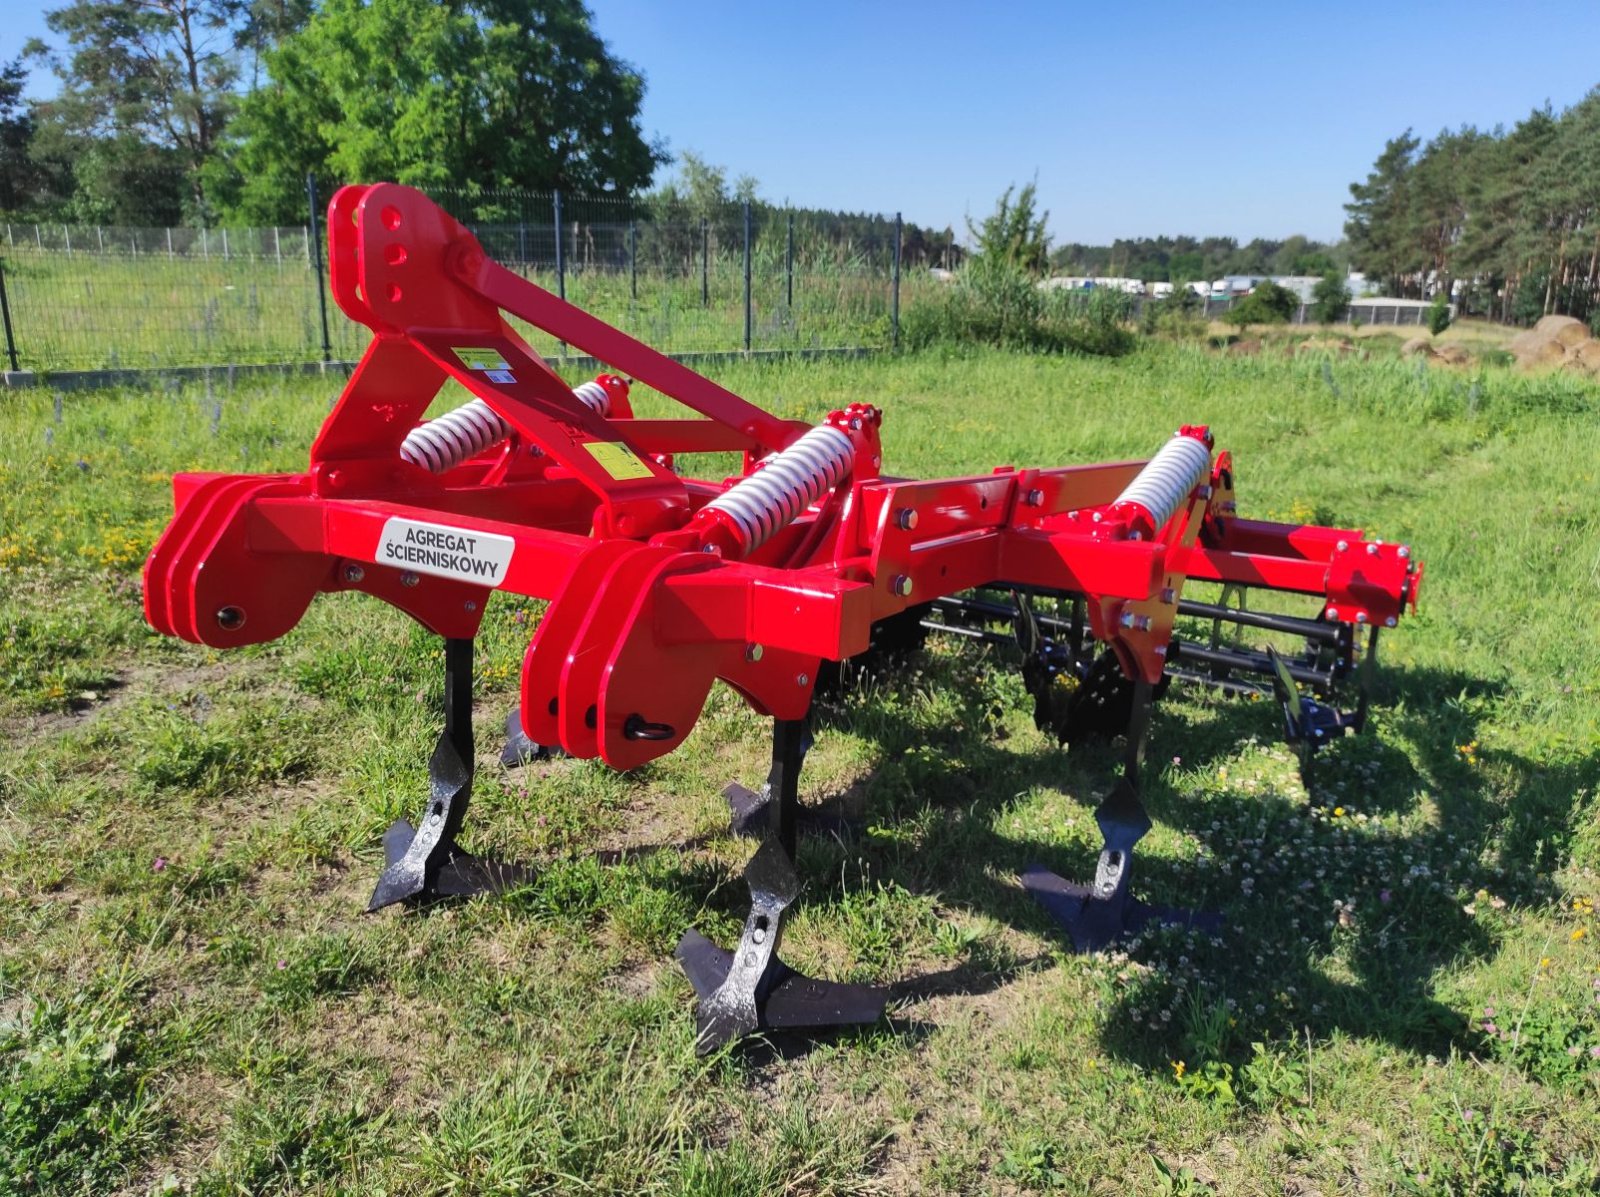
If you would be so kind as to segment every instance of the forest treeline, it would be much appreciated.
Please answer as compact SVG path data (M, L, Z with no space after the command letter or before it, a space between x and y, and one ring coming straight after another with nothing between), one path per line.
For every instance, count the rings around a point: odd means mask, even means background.
M1524 324L1551 312L1588 318L1595 313L1600 283L1600 95L1600 88L1559 114L1548 107L1536 110L1510 128L1446 130L1424 143L1409 129L1386 144L1365 181L1352 184L1346 233L1352 262L1396 296L1453 293L1466 310Z

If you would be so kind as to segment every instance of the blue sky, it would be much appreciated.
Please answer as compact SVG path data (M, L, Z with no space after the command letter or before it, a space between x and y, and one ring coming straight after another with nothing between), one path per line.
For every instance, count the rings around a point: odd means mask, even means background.
M1567 107L1600 82L1600 6L1594 3L1452 4L1154 3L1136 5L893 3L829 0L777 5L751 0L590 0L601 35L648 76L645 130L759 181L763 197L817 206L904 213L907 219L941 227L987 211L1006 184L1035 177L1056 240L1104 242L1114 237L1179 233L1337 238L1349 182L1362 177L1387 138L1411 126L1426 137L1446 126L1509 124L1545 101ZM27 36L45 33L41 3L0 0L0 59L9 58Z

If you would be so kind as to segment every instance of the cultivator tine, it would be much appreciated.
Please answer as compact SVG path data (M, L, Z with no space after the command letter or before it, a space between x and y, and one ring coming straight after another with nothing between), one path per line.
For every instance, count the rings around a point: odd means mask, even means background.
M476 857L457 846L456 839L470 801L473 776L471 711L472 695L472 640L451 638L446 641L445 726L429 762L430 798L418 827L401 818L388 828L383 839L386 864L367 907L369 914L392 904L504 890L529 881L533 873L524 867Z
M506 742L500 754L501 764L508 768L518 768L530 763L566 755L559 746L546 745L532 740L523 729L520 706L509 711L505 722Z
M1130 714L1126 729L1128 738L1122 776L1094 813L1103 841L1092 885L1070 882L1036 864L1022 873L1021 885L1065 928L1077 952L1101 951L1153 922L1212 927L1220 925L1220 916L1148 904L1133 898L1129 887L1135 846L1154 826L1137 790L1154 690L1147 682L1130 683Z
M730 954L693 929L682 937L675 954L697 994L697 1051L703 1054L762 1030L807 1029L876 1023L883 1016L888 992L876 987L828 982L805 977L784 964L778 956L785 914L802 889L791 855L798 803L798 771L809 736L803 720L775 721L773 759L764 802L754 811L767 819L767 833L744 871L751 895L751 907L738 944Z
M1274 673L1274 692L1283 709L1285 741L1298 750L1302 780L1309 787L1314 754L1333 740L1349 731L1358 731L1365 718L1365 693L1356 712L1347 713L1302 694L1295 678L1280 654L1269 645L1267 651ZM1375 649L1375 632L1374 628L1372 645Z

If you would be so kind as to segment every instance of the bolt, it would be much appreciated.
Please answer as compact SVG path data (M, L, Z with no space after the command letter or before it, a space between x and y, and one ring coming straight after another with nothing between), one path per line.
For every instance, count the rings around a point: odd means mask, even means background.
M409 588L417 586L420 580L418 574L412 571L404 571L401 576L401 584Z
M1044 499L1043 491L1039 489L1031 489L1026 496L1026 502L1028 506L1040 506Z
M362 582L364 578L364 569L360 564L350 563L345 566L343 573L344 580L348 583L353 585Z
M753 663L761 661L763 654L763 647L758 643L753 643L747 646L746 653L746 660Z
M914 585L913 581L909 576L901 574L894 577L891 584L891 588L894 594L901 597L908 597L913 593Z
M1154 647L1153 652L1157 657L1163 658L1167 655L1168 649L1166 645L1159 645Z
M752 935L752 941L757 944L761 944L765 942L766 937L766 933L764 929L758 927L753 930Z
M1397 625L1397 621L1395 617L1391 616L1385 619L1385 626L1391 628L1395 627Z
M1409 559L1410 555L1410 547L1402 544L1397 551L1399 557L1403 560Z
M1341 539L1336 544L1336 551L1342 553L1348 551L1349 547L1348 541Z
M1128 628L1132 628L1134 621L1134 614L1131 612L1124 612L1120 618L1119 622L1121 627Z
M219 609L216 613L216 618L219 625L224 631L231 631L236 630L244 625L246 616L242 608L235 606L226 606Z
M1367 623L1368 619L1367 613L1364 611L1357 611L1355 618L1355 622L1358 624L1363 624Z
M1202 485L1199 489L1199 496L1202 500L1209 501L1212 497L1214 493L1214 489L1210 484Z
M808 674L804 673L799 673L796 678L796 682L797 686L804 687L809 684L810 679Z
M702 552L708 554L717 554L719 551L718 547L714 544L707 543L702 548Z
M1162 588L1160 600L1164 605L1171 605L1175 601L1176 593L1175 589L1171 587Z
M1329 607L1326 612L1326 617L1330 622L1338 619L1338 612L1337 608Z
M1103 521L1103 513L1096 511L1092 517L1092 522L1099 523Z
M918 522L918 515L915 509L907 507L899 509L896 516L896 522L898 527L903 530L910 531L916 529Z
M1379 553L1379 546L1375 543L1369 543L1367 546L1367 554L1370 556L1377 556Z
M471 613L476 612L478 606L475 601L468 600L464 604L464 608L466 612Z

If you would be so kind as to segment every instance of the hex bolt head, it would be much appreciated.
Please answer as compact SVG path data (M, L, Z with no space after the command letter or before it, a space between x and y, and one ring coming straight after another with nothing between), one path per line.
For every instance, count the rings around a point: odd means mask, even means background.
M1175 602L1176 594L1175 588L1167 587L1162 589L1160 597L1161 602L1166 605L1170 605Z
M469 613L473 613L477 611L478 605L475 601L469 600L464 603L464 610Z
M1026 499L1027 505L1036 507L1042 505L1044 498L1044 494L1042 490L1038 489L1032 489L1027 494Z
M1368 617L1366 611L1357 611L1355 618L1355 622L1358 624L1366 624L1368 621Z
M402 585L408 588L417 586L420 580L419 575L412 571L406 571L402 573L400 580Z
M230 631L236 630L244 625L247 616L242 608L231 605L220 608L216 613L216 619L218 624L223 630Z
M1338 609L1333 607L1329 607L1326 612L1326 618L1330 621L1338 620Z
M764 651L763 646L758 643L752 643L747 646L745 657L746 655L746 660L753 663L758 662L762 659Z
M1409 546L1403 545L1397 549L1398 556L1403 560L1409 559L1411 552Z
M352 585L361 583L364 578L364 569L360 564L352 562L346 565L343 572L344 581Z
M1370 556L1377 556L1379 553L1379 548L1377 544L1373 543L1368 543L1366 552Z
M796 676L796 682L797 686L804 687L809 684L810 680L809 675L805 673L801 673Z
M1342 539L1336 542L1336 551L1343 553L1349 550L1349 541Z
M900 508L896 516L896 522L898 527L903 530L910 531L916 529L918 522L918 514L914 508Z
M1395 627L1397 625L1397 621L1395 617L1391 616L1385 619L1385 626L1391 628Z
M913 593L914 587L913 581L909 576L903 574L894 576L890 587L895 595L902 597L908 597Z

